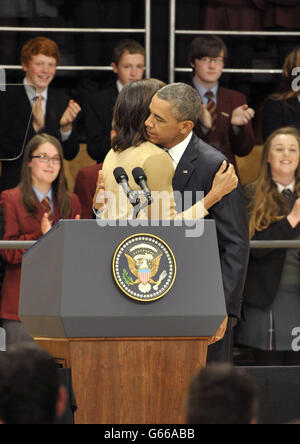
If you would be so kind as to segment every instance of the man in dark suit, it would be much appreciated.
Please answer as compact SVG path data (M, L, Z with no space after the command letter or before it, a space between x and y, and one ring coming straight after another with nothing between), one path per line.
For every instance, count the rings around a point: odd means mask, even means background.
M175 172L173 183L173 189L182 193L184 200L184 191L192 192L193 200L188 202L183 201L183 208L186 209L197 201L197 191L204 191L205 196L211 188L214 176L225 158L221 152L210 146L197 137L192 131L197 120L201 106L201 101L198 94L191 86L179 83L166 86L155 95L150 105L150 115L146 122L148 138L152 143L163 146L169 153L173 161ZM240 189L237 189L210 209L210 218L215 220L216 224L227 311L229 318L226 334L224 339L209 347L209 361L232 361L232 339L233 330L236 320L240 317L243 291L246 276L249 254L249 233L247 216L243 196Z
M145 50L139 43L133 40L122 40L115 48L111 65L114 72L117 76L117 81L102 90L96 94L86 96L83 100L83 107L85 115L85 123L87 135L87 150L90 156L99 163L103 162L107 154L111 147L110 139L110 135L112 127L113 109L119 93L125 84L142 79L144 74L145 62Z
M196 134L206 142L220 150L237 169L236 165L235 156L245 156L249 154L255 145L255 140L251 121L254 116L254 110L248 107L246 97L239 92L220 87L218 82L222 74L227 53L226 47L224 43L219 37L208 35L199 37L193 40L190 46L189 57L189 61L194 70L194 75L192 84L199 94L202 102L202 112L194 130Z
M25 44L22 49L21 59L25 77L23 85L15 86L8 86L6 91L0 93L0 118L1 122L0 137L0 158L2 162L2 169L0 187L1 191L17 186L19 182L23 156L23 149L29 140L38 133L47 133L58 138L62 143L65 160L73 160L79 151L79 143L75 123L76 118L81 109L79 105L62 92L49 87L54 78L59 60L59 51L55 42L44 37L36 37Z

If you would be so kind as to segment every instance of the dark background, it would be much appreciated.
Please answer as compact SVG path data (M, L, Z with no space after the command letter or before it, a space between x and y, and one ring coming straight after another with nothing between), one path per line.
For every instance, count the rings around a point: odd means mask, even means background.
M19 17L9 18L0 16L0 25L17 26L69 27L144 28L144 0L48 0L58 6L58 16L54 18L40 17ZM123 38L133 38L144 44L144 34L99 34L49 33L42 33L47 35L58 43L62 54L60 65L78 65L85 66L110 65L113 47ZM300 40L296 38L264 37L234 37L228 36L224 38L229 50L226 68L281 68L285 56ZM152 0L152 28L151 75L168 83L169 10L169 0ZM224 74L220 82L223 86L239 90L247 96L249 105L256 109L258 121L264 98L274 91L280 80L279 75L248 75ZM115 77L112 72L85 72L59 71L53 83L56 87L68 89L76 100L84 92L102 88ZM177 0L176 28L192 30L204 29L204 10L206 0ZM21 33L5 33L0 33L1 49L0 64L19 65L20 50L25 41L37 34ZM187 67L188 48L193 36L176 36L176 66ZM13 82L22 80L23 74L21 70L8 70L6 79ZM177 74L175 80L187 82L191 80L191 73Z

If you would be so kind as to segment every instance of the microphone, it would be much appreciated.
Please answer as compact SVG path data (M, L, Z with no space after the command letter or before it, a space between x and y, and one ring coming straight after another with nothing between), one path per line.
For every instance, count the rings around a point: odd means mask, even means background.
M137 167L132 170L132 174L135 181L140 187L143 191L147 199L149 204L152 203L153 200L151 195L151 191L148 186L147 183L147 178L145 173L143 169L139 167Z
M137 196L135 192L133 191L129 185L128 181L129 179L125 171L122 167L118 167L114 169L113 173L116 181L122 188L125 194L129 200L132 205L135 206L139 204L140 200Z

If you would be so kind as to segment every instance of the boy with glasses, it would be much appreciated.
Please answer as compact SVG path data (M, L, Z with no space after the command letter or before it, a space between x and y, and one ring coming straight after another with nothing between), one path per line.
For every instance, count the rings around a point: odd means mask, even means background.
M255 140L251 122L254 116L254 110L248 107L246 97L239 92L223 88L219 86L219 80L222 75L227 55L227 49L223 41L218 37L211 35L204 35L193 40L190 46L189 55L189 62L194 71L194 75L192 84L199 94L202 101L202 112L196 125L194 131L198 136L209 144L214 146L222 152L236 168L235 155L242 157L248 155L251 151L255 144Z

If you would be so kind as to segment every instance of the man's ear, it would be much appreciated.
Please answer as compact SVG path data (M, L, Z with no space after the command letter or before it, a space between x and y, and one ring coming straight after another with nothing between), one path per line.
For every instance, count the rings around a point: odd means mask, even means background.
M180 131L182 135L184 135L188 136L193 129L194 127L194 123L192 121L188 120L186 121L181 122L181 126Z
M27 72L28 70L28 66L24 63L22 63L22 68L24 72Z
M119 73L118 67L116 63L112 62L111 65L112 68L114 73L117 74Z

